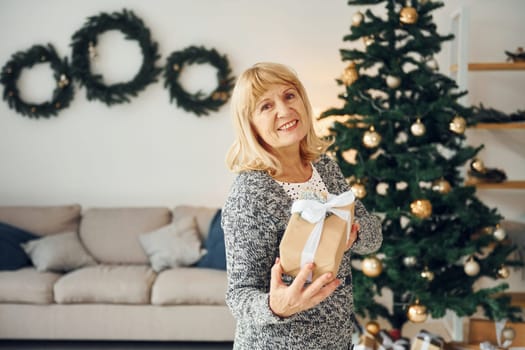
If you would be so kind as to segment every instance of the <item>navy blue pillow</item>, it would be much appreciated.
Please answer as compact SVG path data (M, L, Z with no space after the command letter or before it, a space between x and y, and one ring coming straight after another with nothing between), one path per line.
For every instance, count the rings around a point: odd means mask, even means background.
M226 259L224 237L224 233L221 226L221 210L219 209L213 218L211 222L207 238L204 244L204 248L207 250L207 254L202 257L196 264L197 267L217 269L226 270Z
M39 238L41 237L16 227L0 222L0 270L14 270L31 265L32 263L20 244L30 240Z

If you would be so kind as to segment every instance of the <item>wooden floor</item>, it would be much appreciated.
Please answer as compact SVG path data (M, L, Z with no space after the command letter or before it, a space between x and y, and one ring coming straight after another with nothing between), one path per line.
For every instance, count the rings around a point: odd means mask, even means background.
M0 349L13 349L36 350L44 349L53 350L112 350L145 349L159 350L163 349L178 350L232 350L232 342L207 343L197 342L147 342L97 341L10 341L0 340Z

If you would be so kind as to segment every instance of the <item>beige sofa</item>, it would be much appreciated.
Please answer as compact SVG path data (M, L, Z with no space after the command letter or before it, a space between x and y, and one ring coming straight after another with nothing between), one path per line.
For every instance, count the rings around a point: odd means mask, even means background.
M0 221L46 237L73 231L90 258L66 272L40 271L31 266L11 271L0 271L0 339L51 339L209 341L233 341L235 322L224 301L226 286L226 274L224 270L192 267L175 267L156 272L152 268L149 257L139 239L141 235L153 232L168 225L192 218L196 224L201 241L205 241L210 222L217 209L204 207L180 206L173 209L160 207L142 208L89 208L84 210L78 205L48 207L0 207ZM80 259L81 254L75 253L65 259Z

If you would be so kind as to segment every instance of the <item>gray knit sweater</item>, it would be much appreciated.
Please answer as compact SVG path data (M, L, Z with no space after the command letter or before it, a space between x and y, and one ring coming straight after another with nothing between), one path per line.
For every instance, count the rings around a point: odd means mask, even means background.
M351 249L345 253L337 276L344 281L331 296L314 308L296 314L287 318L280 318L273 314L268 304L271 269L279 252L279 244L290 216L292 201L277 182L264 171L248 171L239 174L233 184L222 213L222 224L225 234L228 280L228 287L226 301L237 322L234 349L252 350L265 349L295 349L299 350L310 349L323 350L349 349L351 344L353 304L350 256L352 252L363 254L371 253L380 247L382 240L381 228L379 220L367 212L361 202L356 201L355 214L360 224L358 238ZM339 194L348 190L348 186L337 164L324 155L314 164L330 193ZM283 280L291 283L292 277L284 275Z

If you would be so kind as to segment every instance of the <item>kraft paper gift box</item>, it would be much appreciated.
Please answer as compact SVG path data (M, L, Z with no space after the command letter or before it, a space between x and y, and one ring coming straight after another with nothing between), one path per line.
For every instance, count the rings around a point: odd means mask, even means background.
M355 345L354 346L354 350L378 350L380 343L373 335L365 331L360 337L359 343Z
M350 232L354 216L355 198L353 192L349 191L337 196L329 194L326 203L318 200L299 200L294 202L292 208L292 214L280 244L280 257L281 265L285 273L292 276L297 276L302 266L311 262L315 262L315 269L309 280L313 281L326 272L332 272L335 278L340 266Z
M444 339L439 336L431 333L425 330L421 330L416 336L414 340L411 345L411 350L442 350L444 347Z

